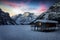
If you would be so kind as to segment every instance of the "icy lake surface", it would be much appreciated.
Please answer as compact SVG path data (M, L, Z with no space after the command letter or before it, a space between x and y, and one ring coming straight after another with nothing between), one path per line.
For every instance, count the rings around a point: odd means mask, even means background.
M2 25L4 26L0 26L0 40L60 40L60 31L48 32L43 32L31 31L31 29L30 25Z

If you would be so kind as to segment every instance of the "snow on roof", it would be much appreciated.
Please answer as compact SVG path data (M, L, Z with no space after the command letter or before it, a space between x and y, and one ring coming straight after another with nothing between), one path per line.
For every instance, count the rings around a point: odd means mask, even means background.
M37 20L33 23L38 22L49 23L58 23L58 21L46 20Z

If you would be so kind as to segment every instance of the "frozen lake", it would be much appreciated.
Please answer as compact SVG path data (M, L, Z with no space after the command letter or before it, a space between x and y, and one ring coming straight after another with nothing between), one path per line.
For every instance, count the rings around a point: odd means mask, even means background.
M0 40L60 40L60 31L48 32L41 32L31 31L30 25L2 25L4 26L0 26Z

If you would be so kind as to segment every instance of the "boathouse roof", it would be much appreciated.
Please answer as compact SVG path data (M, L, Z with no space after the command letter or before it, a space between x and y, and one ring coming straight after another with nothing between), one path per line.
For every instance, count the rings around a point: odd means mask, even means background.
M37 20L33 23L37 22L48 23L58 23L58 21L48 20Z

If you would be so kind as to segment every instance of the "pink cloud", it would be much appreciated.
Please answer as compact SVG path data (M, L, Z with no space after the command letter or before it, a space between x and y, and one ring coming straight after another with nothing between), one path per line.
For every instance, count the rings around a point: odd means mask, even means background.
M14 8L18 8L25 5L25 3L23 2L18 3L6 1L3 1L3 3L10 6Z
M47 11L47 6L45 4L41 4L38 10L36 11L39 12L43 12Z
M26 3L22 2L18 3L6 1L3 1L3 3L14 8L13 9L14 11L15 9L19 11L17 13L21 12L21 13L27 11L25 12L29 11L35 13L39 13L37 14L42 13L46 11L47 11L47 6L44 4L39 4L39 7L37 9L31 10L30 9L30 5L29 7ZM30 2L31 0L28 1ZM27 10L28 9L30 10ZM14 12L16 13L15 11Z

